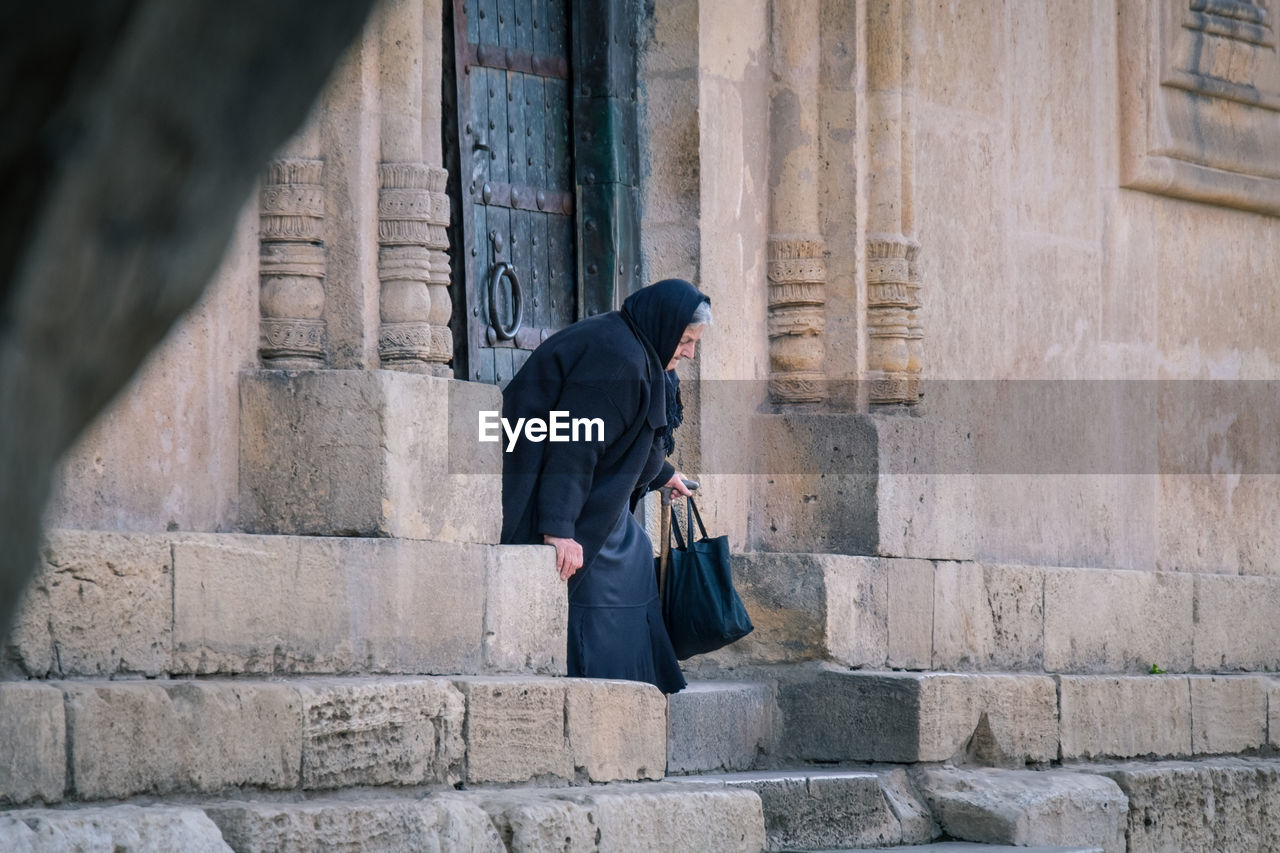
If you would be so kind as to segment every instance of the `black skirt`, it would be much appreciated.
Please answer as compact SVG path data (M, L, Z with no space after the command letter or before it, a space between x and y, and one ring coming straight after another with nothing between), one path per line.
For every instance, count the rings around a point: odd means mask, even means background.
M650 539L629 511L623 511L596 557L569 580L569 620L567 666L568 676L649 682L668 695L687 686L662 619Z

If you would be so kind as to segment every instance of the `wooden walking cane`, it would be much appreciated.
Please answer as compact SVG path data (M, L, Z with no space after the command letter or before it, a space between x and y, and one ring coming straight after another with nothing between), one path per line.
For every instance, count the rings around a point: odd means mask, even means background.
M660 491L661 499L660 522L660 530L661 542L659 551L658 574L657 582L660 600L663 593L670 553L670 536L672 512L672 487L662 487Z

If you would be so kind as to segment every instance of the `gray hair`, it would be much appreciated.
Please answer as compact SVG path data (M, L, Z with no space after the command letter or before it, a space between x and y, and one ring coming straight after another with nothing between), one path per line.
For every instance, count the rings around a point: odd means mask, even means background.
M703 301L697 307L688 325L692 326L697 325L708 325L712 323L712 315L709 301Z

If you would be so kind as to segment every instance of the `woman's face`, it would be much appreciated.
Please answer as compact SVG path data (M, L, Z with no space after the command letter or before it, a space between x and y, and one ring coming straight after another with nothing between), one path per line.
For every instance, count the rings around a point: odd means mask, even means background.
M668 371L673 370L681 359L694 357L696 346L703 333L705 325L689 325L685 330L672 358L666 367Z

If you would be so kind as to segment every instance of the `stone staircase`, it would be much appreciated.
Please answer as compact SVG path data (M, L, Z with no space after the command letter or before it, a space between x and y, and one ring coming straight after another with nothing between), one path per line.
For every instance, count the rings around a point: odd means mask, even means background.
M751 772L740 772L751 749L739 747L733 759L704 748L703 773L684 781L746 787L761 795L770 850L881 848L900 844L963 850L936 838L1033 847L1114 851L1269 849L1280 842L1280 827L1272 817L1280 807L1280 762L1272 758L1280 731L1280 681L1270 674L1280 662L1280 638L1270 628L1267 604L1280 592L1280 579L1012 566L798 554L743 554L734 563L738 585L758 630L740 644L695 662L693 669L711 680L670 699L672 723L700 707L756 752ZM688 758L707 735L689 725L670 731L669 773L697 773ZM768 688L771 704L731 680ZM755 735L772 728L772 743Z
M1274 760L1278 687L1258 663L1280 659L1232 600L1269 594L1270 580L1170 578L1153 573L1062 570L820 555L741 554L735 571L758 631L745 642L691 664L691 686L668 701L647 685L563 678L565 600L543 549L401 540L228 534L124 534L63 530L50 536L44 567L5 655L8 678L0 688L0 850L859 850L1209 850L1262 849L1280 836L1280 760ZM1061 596L1075 571L1109 592L1076 619L1062 617L1044 587ZM1189 641L1159 635L1163 607L1178 607L1182 590L1197 616ZM1255 669L1225 672L1219 650ZM1169 673L1140 675L1153 662ZM1236 632L1212 621L1232 616Z

